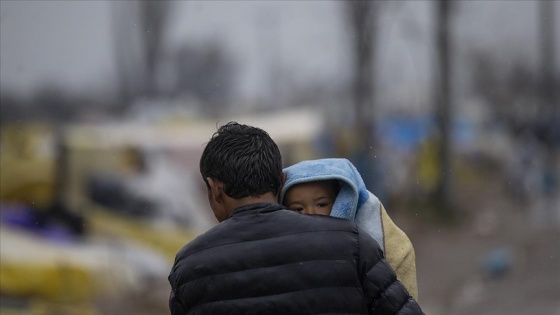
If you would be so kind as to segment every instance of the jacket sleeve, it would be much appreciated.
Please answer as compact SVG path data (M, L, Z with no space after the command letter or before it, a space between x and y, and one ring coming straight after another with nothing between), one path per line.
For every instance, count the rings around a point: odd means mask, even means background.
M169 297L169 307L171 315L183 315L187 314L187 308L182 298L183 295L181 291L182 287L178 282L177 275L177 271L176 269L179 255L177 255L171 271L168 277L168 279L171 289Z
M174 290L172 289L170 293L169 300L169 304L170 314L173 315L183 315L187 314L187 311L183 305L176 296Z
M369 315L389 315L393 314L408 315L424 314L419 306L396 276L395 272L384 257L383 252L377 242L366 233L361 231L359 232L359 253L360 257L359 270L365 297L367 302Z

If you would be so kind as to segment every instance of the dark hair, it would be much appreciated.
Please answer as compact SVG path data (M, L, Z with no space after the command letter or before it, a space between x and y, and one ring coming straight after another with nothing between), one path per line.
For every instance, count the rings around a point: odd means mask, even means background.
M200 161L200 171L203 179L209 188L206 178L210 177L223 182L225 192L229 197L237 199L250 196L256 197L271 192L277 195L281 186L282 160L280 152L276 144L265 131L259 128L233 122L229 122L218 129L213 135L203 151Z

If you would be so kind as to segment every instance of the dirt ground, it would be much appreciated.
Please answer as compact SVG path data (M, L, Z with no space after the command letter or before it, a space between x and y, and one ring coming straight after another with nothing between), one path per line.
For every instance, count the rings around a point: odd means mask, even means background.
M502 314L532 315L537 314L560 315L560 212L557 202L549 208L549 219L537 221L533 210L510 200L495 198L481 203L460 225L450 226L431 223L424 223L409 216L395 215L394 220L409 236L414 244L417 257L417 270L419 290L419 301L425 313L433 315Z

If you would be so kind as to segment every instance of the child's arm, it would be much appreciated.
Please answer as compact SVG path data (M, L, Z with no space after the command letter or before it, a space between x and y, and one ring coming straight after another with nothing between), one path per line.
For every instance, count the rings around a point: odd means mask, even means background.
M396 273L398 280L400 280L414 299L418 301L418 293L416 269L414 249L410 240L406 234L394 223L387 213L383 205L381 205L382 219L385 247L385 256L387 260Z

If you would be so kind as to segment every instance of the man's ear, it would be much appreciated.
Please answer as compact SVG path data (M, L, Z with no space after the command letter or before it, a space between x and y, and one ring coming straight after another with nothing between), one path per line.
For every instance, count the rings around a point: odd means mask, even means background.
M210 177L207 177L207 181L210 187L210 191L211 191L214 198L217 203L223 203L223 192L224 194L223 187L223 183Z

